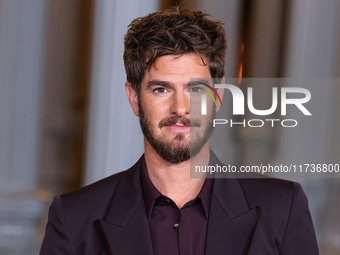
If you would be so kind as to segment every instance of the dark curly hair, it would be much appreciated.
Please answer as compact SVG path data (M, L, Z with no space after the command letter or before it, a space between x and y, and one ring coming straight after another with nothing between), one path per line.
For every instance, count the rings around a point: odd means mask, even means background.
M208 65L210 72L212 78L222 78L224 74L227 42L224 28L222 22L210 19L212 15L206 14L200 11L181 10L177 7L164 10L150 14L147 16L135 19L130 24L124 39L125 48L124 51L124 61L127 77L127 81L131 83L134 89L139 93L140 89L140 84L144 76L146 70L150 68L157 58L166 55L182 55L188 53L194 53L201 57L203 63ZM207 63L203 62L205 58Z

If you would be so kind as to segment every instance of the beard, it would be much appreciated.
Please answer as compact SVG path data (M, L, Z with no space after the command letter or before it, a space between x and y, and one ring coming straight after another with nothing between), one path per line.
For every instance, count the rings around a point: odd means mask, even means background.
M179 133L175 136L173 141L167 141L165 135L157 137L155 136L152 124L145 115L142 108L140 101L139 106L140 124L143 134L154 149L163 159L171 163L179 163L188 160L192 157L199 153L202 148L206 143L210 137L213 131L212 122L216 115L216 111L215 104L212 110L212 113L208 121L202 126L202 121L194 121L184 117L174 116L165 118L160 121L158 127L161 128L179 123L185 126L196 127L200 129L203 128L203 132L192 137L191 137L194 133L190 131L190 141L186 142L185 134Z

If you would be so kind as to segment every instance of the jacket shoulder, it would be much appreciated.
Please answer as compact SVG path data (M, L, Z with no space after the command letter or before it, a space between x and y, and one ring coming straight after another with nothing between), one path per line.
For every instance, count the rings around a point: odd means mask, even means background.
M301 186L299 183L280 179L272 178L262 178L244 179L240 178L239 182L244 193L250 206L257 204L262 204L281 205L284 207L286 207L290 205L294 196L299 193L303 193L304 194Z
M138 180L141 159L133 166L127 170L110 176L80 189L75 191L56 196L50 207L46 232L41 251L41 254L85 254L85 249L92 252L86 254L101 254L100 247L97 242L100 242L96 227L96 221L105 218L109 212L113 202L115 194L120 194ZM120 210L118 205L115 210Z
M129 169L112 175L103 179L74 191L60 195L59 199L65 214L70 216L75 215L76 218L79 213L83 213L84 217L90 218L94 217L99 217L99 218L104 216L107 208L110 204L113 197L116 191L117 186L122 179L134 179L139 170L140 159L136 164Z
M81 188L74 191L68 192L60 195L61 199L64 203L72 202L76 202L78 203L84 200L88 201L87 202L91 201L96 200L100 197L103 198L101 195L107 194L103 197L107 198L109 194L113 194L116 187L119 181L122 176L126 175L129 170L125 170L125 171L117 173L97 181L91 184L85 186Z

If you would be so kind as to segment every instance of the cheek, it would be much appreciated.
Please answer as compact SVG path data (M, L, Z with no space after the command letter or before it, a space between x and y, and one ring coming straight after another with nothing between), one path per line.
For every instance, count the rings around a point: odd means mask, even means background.
M207 109L206 115L202 115L202 105L201 98L198 99L196 98L191 99L190 106L190 117L193 119L197 119L202 120L209 119L212 113L215 106L215 105L212 99L209 97L208 96L207 103L206 107L207 105L206 111Z
M159 100L156 101L158 102L152 102L151 100L148 102L142 103L143 111L145 108L145 113L146 111L150 114L149 115L157 118L158 117L165 117L167 114L167 103Z
M199 96L191 96L190 101L190 112L191 116L194 116L199 117L201 113L201 97Z
M161 105L153 104L155 105L149 104L142 104L142 108L144 113L144 117L154 126L158 126L159 122L164 118L166 117L166 113Z

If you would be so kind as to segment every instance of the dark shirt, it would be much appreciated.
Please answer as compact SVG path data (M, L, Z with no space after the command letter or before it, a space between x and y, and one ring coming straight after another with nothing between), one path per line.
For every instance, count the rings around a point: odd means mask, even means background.
M206 179L200 192L196 198L188 202L180 209L177 206L171 199L161 194L153 184L148 175L146 164L144 161L142 169L141 180L150 233L154 255L204 255L205 251L205 246L207 227L209 212L213 179Z

